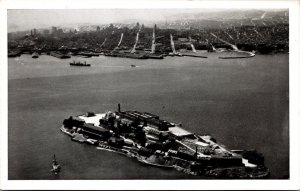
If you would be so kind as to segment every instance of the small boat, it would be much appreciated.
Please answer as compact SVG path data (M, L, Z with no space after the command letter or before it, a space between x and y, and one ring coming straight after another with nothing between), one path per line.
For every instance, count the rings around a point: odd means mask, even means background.
M39 58L39 54L37 52L33 52L32 57L33 58Z
M131 67L135 67L137 66L132 64Z
M50 171L54 172L54 174L58 174L60 172L61 168L61 167L56 160L55 154L54 153L54 157L52 161L52 169Z
M74 62L70 62L70 66L91 66L91 64L87 64L85 60L85 62L79 62L81 61L77 62L73 61Z

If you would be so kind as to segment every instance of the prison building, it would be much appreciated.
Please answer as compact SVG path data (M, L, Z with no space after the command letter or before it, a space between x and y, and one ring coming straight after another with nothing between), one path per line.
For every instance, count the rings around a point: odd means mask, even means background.
M108 139L110 136L110 132L106 129L105 129L102 127L95 126L91 124L86 124L85 122L85 124L81 126L81 131L83 135L86 135L90 137L90 138L99 139Z

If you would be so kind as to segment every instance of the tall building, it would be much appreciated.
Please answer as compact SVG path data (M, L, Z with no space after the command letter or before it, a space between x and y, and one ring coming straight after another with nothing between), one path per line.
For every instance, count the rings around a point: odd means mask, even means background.
M43 35L49 35L50 34L50 30L46 29L43 30Z
M64 34L63 29L57 29L57 35L60 35Z
M33 35L37 35L37 29L34 28L33 31Z
M53 26L51 30L51 34L56 34L57 32L57 27L55 27Z

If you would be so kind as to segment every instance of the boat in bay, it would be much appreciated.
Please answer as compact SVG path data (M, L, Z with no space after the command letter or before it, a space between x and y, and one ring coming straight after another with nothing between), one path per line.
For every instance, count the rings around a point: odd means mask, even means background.
M92 64L87 64L85 60L85 62L79 62L81 61L77 62L74 61L69 63L70 65L71 66L81 66L90 67L91 65Z
M52 169L49 171L51 171L55 174L58 174L60 172L61 168L61 167L58 163L56 159L55 155L54 153L54 157L52 161Z
M32 58L39 58L39 54L37 52L33 52L32 54Z

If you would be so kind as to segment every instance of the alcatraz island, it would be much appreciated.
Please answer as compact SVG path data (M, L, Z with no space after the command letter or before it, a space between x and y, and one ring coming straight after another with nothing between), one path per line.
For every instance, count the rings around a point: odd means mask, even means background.
M143 163L163 168L174 168L179 171L192 175L199 176L206 176L216 178L231 179L229 178L241 179L264 178L269 175L269 170L264 165L264 157L259 153L254 150L229 150L223 145L219 143L215 139L208 135L198 135L184 129L182 125L173 123L162 119L158 116L147 112L131 111L122 111L119 103L118 110L113 112L98 113L88 112L84 114L76 116L71 116L64 120L60 130L64 133L70 136L72 141L90 144L101 150L112 151L137 160Z

